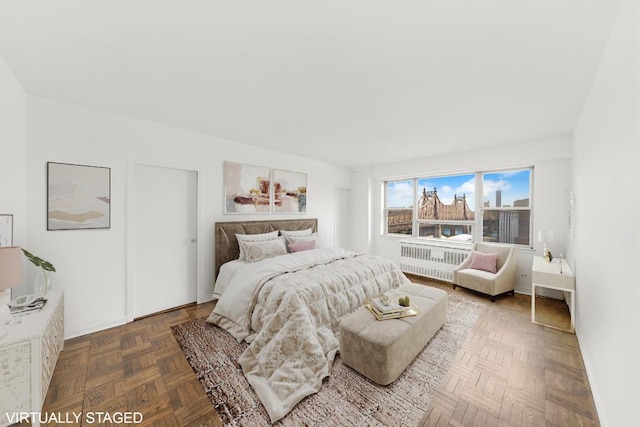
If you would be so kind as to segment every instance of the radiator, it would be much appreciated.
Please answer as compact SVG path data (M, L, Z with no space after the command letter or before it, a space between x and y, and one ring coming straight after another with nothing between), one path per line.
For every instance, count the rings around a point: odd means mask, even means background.
M426 242L415 242L401 241L400 248L400 267L402 271L413 274L429 278L432 278L444 281L453 282L453 269L463 262L470 252L471 248L464 248Z

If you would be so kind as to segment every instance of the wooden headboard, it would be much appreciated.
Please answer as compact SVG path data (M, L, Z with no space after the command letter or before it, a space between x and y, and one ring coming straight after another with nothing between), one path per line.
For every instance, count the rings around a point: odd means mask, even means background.
M292 219L290 220L270 220L219 222L215 222L215 277L217 277L221 265L239 257L239 247L235 234L256 234L269 232L277 230L301 230L311 228L313 232L317 232L317 219Z

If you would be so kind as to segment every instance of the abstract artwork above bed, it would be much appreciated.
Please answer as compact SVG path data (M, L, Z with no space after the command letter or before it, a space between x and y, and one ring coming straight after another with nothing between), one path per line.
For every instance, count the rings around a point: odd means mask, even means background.
M273 211L279 213L299 213L306 212L307 194L307 175L303 173L274 169L273 171L274 193L274 198Z
M246 213L254 214L257 213L269 213L271 208L270 171L268 167L237 163L224 161L224 180L225 214Z
M305 173L276 169L272 169L268 167L225 161L223 166L224 184L224 214L234 214L279 213L307 213L307 177Z

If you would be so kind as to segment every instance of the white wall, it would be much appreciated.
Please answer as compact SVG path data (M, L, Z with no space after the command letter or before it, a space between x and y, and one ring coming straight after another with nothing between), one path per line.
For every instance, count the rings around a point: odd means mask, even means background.
M555 242L548 245L553 254L566 253L568 197L570 186L570 169L571 137L566 136L506 145L487 149L457 153L453 155L418 159L408 162L383 165L370 168L367 174L360 172L352 174L352 188L369 188L371 216L364 211L369 206L362 203L354 207L353 218L369 218L370 242L360 242L361 247L369 247L371 252L399 262L399 242L401 238L381 235L383 212L382 184L384 180L422 176L450 174L507 168L534 166L533 201L534 205L533 220L533 229L536 236L539 229L555 229ZM531 289L530 267L532 262L533 250L524 249L519 251L518 283L515 290L524 293L530 293ZM535 239L533 243L535 252L542 255L542 243ZM556 296L562 295L547 293Z
M357 252L366 253L371 253L371 202L370 197L371 193L370 186L370 172L369 168L364 168L352 171L351 178L351 202L350 211L351 219L350 223L352 227L350 237L351 249Z
M0 171L0 214L12 214L14 223L14 233L13 244L21 246L25 244L25 231L26 175L25 171L26 157L26 97L22 88L0 56L0 148L2 153Z
M23 89L10 70L4 60L0 56L0 148L1 152L0 181L0 214L6 214L13 215L13 244L17 246L25 246L25 215L26 195L25 191L26 183L25 165L26 161L26 97ZM5 303L20 294L18 287L8 292L2 292L1 303ZM23 264L25 272L27 265L26 260Z
M640 380L640 338L638 312L640 305L640 291L637 265L640 258L640 240L635 217L640 207L640 186L639 83L638 7L636 1L625 1L622 8L574 135L573 164L573 178L575 193L575 230L570 253L576 274L577 334L602 426L637 426L637 384Z
M293 218L298 217L318 218L320 242L334 243L334 195L336 186L346 188L350 187L350 172L345 169L306 159L132 118L114 115L41 98L29 96L27 100L28 124L27 163L28 222L27 239L33 252L52 262L56 268L53 287L65 290L65 325L67 338L126 322L126 281L128 276L126 260L127 240L127 174L133 162L180 168L197 171L199 186L198 213L198 301L204 301L210 297L213 285L214 225L216 221ZM105 230L46 231L46 165L48 161L111 167L111 228ZM225 160L304 172L308 174L309 197L306 214L254 215L223 215L223 178L222 167Z

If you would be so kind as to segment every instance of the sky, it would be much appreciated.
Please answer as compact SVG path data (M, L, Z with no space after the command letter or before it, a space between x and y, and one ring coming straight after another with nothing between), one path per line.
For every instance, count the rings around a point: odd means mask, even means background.
M447 204L452 203L455 195L459 196L466 195L467 203L471 210L474 210L475 184L475 174L469 174L465 175L460 175L445 177L420 179L418 182L419 198L424 188L428 191L432 191L437 188L438 195L442 203Z
M495 207L497 189L502 191L502 205L513 205L514 200L529 198L529 191L530 169L525 170L509 171L494 173L483 174L483 202L489 201L491 207ZM436 187L440 200L447 205L452 202L455 195L461 196L466 194L467 202L471 210L475 211L475 174L468 174L443 177L418 179L418 198L424 189L431 191ZM409 208L413 206L414 180L388 182L388 208Z
M502 205L508 205L513 206L514 200L530 199L530 177L531 171L527 169L525 170L512 171L488 174L484 174L483 202L489 201L491 207L495 207L496 198L495 197L497 190L502 190Z

